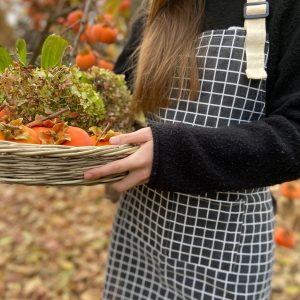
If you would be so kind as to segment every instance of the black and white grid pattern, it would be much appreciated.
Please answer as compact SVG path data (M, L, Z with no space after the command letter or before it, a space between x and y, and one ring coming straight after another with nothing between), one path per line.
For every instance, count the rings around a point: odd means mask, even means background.
M105 300L119 299L156 300L232 299L269 300L272 263L273 259L273 210L271 197L268 188L262 188L235 192L194 195L156 191L144 185L129 191L123 197L115 220L109 258L104 296ZM170 123L181 122L195 126L218 127L259 120L265 113L265 80L248 80L245 73L245 31L241 28L231 28L227 30L206 31L200 36L197 55L201 77L201 84L198 101L190 100L186 91L181 94L180 101L176 100L176 87L172 89L170 106L166 109L161 109L158 115L148 116L153 120Z

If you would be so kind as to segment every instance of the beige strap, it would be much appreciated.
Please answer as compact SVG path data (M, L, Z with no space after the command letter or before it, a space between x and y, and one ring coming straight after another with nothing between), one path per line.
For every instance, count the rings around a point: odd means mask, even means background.
M247 0L247 4L245 6L245 22L244 26L247 32L246 35L246 62L247 60L246 74L249 79L267 79L267 74L265 70L265 54L266 32L266 17L268 13L268 1L252 0Z

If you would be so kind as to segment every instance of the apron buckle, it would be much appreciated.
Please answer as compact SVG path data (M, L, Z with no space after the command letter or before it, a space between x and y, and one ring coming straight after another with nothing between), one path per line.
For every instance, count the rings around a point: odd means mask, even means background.
M267 18L269 15L270 10L268 1L259 1L257 2L249 3L245 3L244 6L244 18L247 19L254 19ZM252 13L248 11L252 8L253 10L255 5L256 6L255 8L256 12L258 10L262 10L262 12L260 13ZM260 6L262 7L259 7Z

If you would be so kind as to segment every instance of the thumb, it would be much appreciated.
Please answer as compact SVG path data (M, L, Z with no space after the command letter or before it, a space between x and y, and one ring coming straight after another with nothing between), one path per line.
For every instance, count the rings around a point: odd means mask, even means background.
M111 137L109 141L112 145L132 144L139 144L144 143L153 139L152 132L150 127L147 127L131 133L118 135L118 136Z

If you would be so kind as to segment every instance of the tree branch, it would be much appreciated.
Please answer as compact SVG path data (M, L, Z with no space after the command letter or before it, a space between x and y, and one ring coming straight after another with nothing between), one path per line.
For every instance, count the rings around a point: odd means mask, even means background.
M75 53L77 49L81 34L83 33L85 29L85 25L87 22L87 17L90 10L90 8L93 2L93 0L86 0L84 7L83 16L80 23L80 27L75 37L75 38L72 51L71 54L71 56L75 57Z
M59 17L63 17L67 15L72 11L78 7L76 6L70 7L64 10L63 9L63 5L64 7L65 0L61 0L59 4L56 8L50 15L47 21L47 23L44 29L41 33L34 49L33 52L32 56L30 60L30 64L33 65L35 64L36 60L39 55L41 51L42 46L45 40L49 34L50 27L57 21L55 20Z

